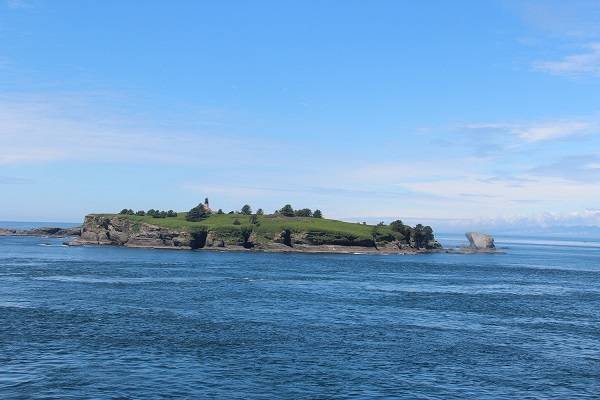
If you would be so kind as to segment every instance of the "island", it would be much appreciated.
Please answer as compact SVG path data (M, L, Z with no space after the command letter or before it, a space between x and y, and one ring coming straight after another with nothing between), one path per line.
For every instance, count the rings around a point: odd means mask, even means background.
M66 243L73 246L84 245L107 245L144 248L233 251L298 252L329 253L378 253L411 254L438 251L443 247L435 240L432 228L419 224L411 228L398 219L389 224L381 223L374 225L347 222L324 218L320 210L296 209L288 204L271 214L266 214L261 208L253 212L249 205L245 205L238 211L224 212L220 209L215 211L210 207L208 199L186 212L162 211L158 210L136 211L127 208L116 214L91 214L86 216L79 236Z

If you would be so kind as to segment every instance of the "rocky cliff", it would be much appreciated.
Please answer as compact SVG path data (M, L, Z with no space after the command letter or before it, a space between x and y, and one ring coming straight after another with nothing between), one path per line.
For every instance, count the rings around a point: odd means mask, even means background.
M132 221L126 218L118 217L107 217L99 215L87 215L81 229L81 236L68 244L73 245L82 245L86 244L105 245L112 245L132 247L182 248L187 249L194 248L196 239L194 235L188 232L180 232L140 222Z

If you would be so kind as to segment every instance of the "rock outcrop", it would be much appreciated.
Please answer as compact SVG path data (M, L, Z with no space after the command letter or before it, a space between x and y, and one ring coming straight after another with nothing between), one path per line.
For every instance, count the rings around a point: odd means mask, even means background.
M83 245L87 244L104 245L113 245L131 247L179 248L188 249L203 247L206 239L206 234L203 239L197 235L187 232L172 230L140 222L132 221L126 218L116 217L109 217L98 215L88 215L85 218L80 237L69 243L71 245Z
M470 245L468 246L472 249L477 250L495 250L494 238L489 235L477 232L466 232L465 235L469 241Z
M0 236L43 236L59 238L73 236L79 236L81 232L81 227L66 228L58 227L42 227L28 230L8 229L0 228Z
M15 235L17 231L14 229L12 229L0 228L0 236L10 236Z

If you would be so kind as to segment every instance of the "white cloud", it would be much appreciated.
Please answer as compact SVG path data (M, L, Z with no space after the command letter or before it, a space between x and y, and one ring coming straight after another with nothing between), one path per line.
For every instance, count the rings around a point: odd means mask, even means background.
M581 75L589 75L600 76L600 43L592 43L585 46L586 50L580 53L568 55L557 61L546 61L534 63L534 69L545 72L557 75L568 75L572 76Z
M514 130L520 138L528 142L534 142L557 139L578 135L586 132L591 127L591 123L580 121L556 121L552 122L544 123L528 126L518 127Z
M512 138L516 138L523 142L531 143L536 142L541 142L585 135L592 133L594 129L598 129L600 124L592 120L576 119L564 119L558 120L523 123L489 123L469 124L462 126L459 131L486 136L503 136L506 141Z

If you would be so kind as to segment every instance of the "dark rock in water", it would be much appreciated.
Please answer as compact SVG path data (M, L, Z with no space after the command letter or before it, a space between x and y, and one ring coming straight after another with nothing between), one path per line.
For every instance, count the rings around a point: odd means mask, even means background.
M48 227L43 227L41 228L37 228L26 231L22 231L22 234L26 235L35 236L45 236L58 237L75 236L79 236L81 232L81 227L70 228Z
M45 236L58 238L72 236L79 236L81 232L81 227L66 228L56 227L43 227L27 230L5 229L0 228L0 236Z
M490 250L495 249L494 238L489 235L477 232L466 232L465 235L469 241L470 245L470 248L478 250Z

